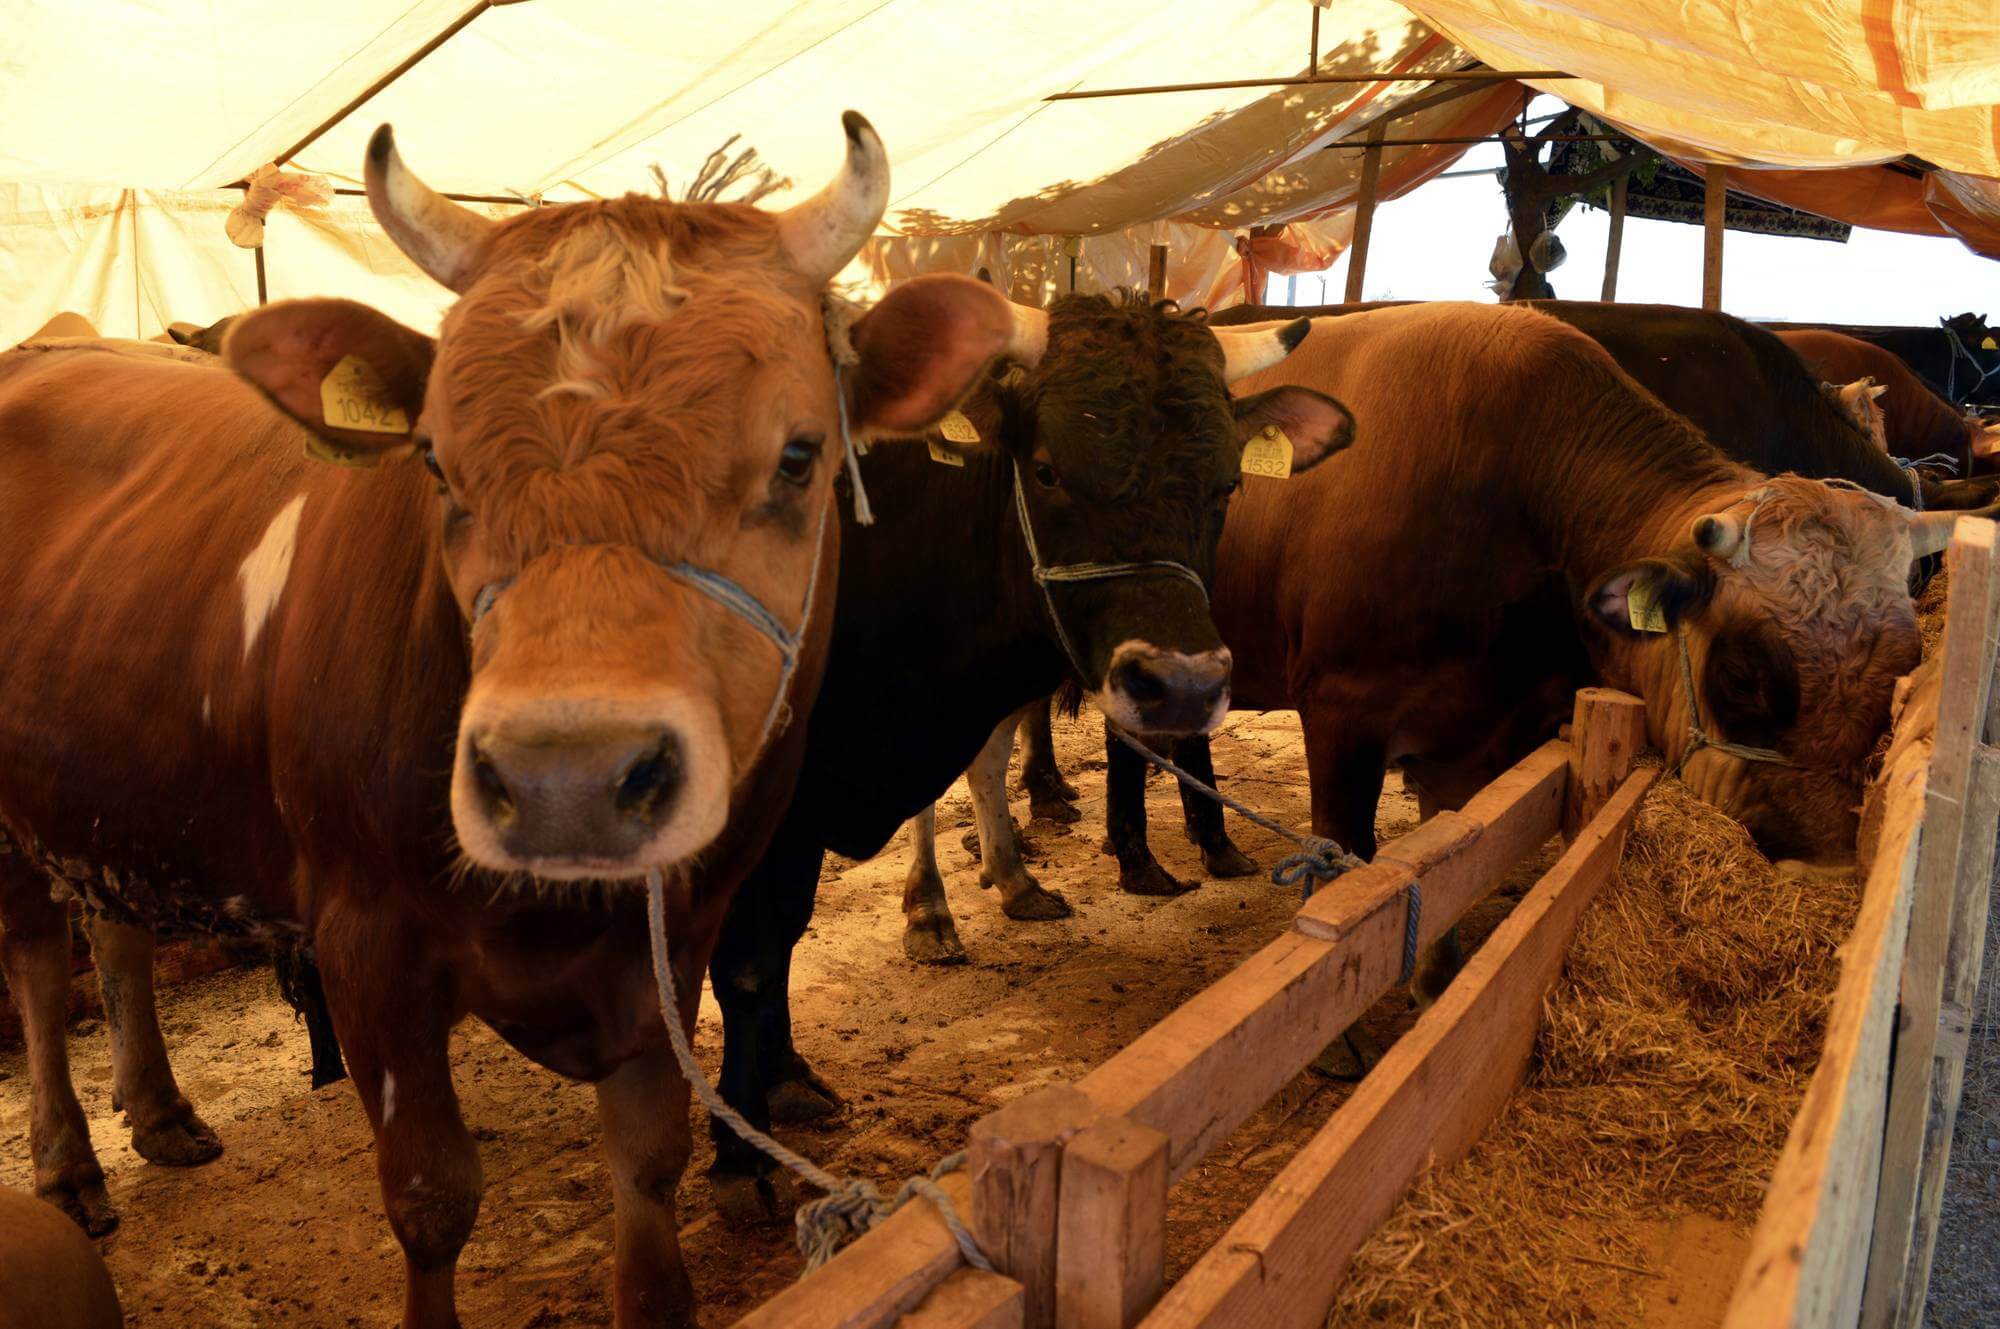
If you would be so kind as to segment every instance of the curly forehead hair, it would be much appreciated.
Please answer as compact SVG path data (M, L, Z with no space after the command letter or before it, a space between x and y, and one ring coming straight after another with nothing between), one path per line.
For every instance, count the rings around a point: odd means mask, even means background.
M1120 287L1108 294L1072 294L1059 297L1050 307L1050 338L1078 338L1101 344L1121 346L1165 360L1185 356L1211 359L1219 368L1222 362L1221 349L1208 325L1206 308L1184 310L1174 300L1153 300L1146 292Z

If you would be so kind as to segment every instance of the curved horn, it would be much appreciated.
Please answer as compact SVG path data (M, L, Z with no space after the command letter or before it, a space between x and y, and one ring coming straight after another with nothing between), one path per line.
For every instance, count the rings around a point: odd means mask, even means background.
M1232 329L1215 329L1214 334L1225 352L1224 381L1232 383L1279 363L1304 340L1311 330L1311 319L1301 318L1290 322L1254 330Z
M1733 515L1722 513L1701 516L1692 523L1691 534L1696 544L1706 553L1718 559L1729 559L1741 545L1744 533L1741 522Z
M398 248L424 271L452 291L462 293L470 283L477 257L497 224L435 192L405 167L394 145L392 126L385 123L374 132L367 150L364 173L370 209Z
M1039 363L1046 351L1048 338L1049 316L1046 310L1021 305L1009 301L1013 322L1013 332L1004 356L1030 367Z
M1961 518L1991 516L1994 510L1990 508L1977 512L1941 511L1910 513L1907 520L1907 527L1911 542L1913 561L1942 552L1952 539L1957 522Z
M848 139L846 158L841 172L816 195L778 215L782 246L795 268L815 284L827 282L853 259L883 217L889 197L889 164L884 147L867 119L850 110L841 117Z

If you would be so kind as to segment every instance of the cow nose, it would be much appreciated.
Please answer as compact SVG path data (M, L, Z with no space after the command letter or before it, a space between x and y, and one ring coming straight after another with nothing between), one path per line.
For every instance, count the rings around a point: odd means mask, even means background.
M1119 649L1106 676L1106 687L1123 705L1127 719L1143 732L1173 734L1205 732L1215 727L1226 711L1231 662L1226 648L1192 655L1129 642Z
M575 732L497 729L467 737L473 807L492 829L509 855L516 861L614 865L631 859L672 815L687 778L683 744L674 732L652 726Z

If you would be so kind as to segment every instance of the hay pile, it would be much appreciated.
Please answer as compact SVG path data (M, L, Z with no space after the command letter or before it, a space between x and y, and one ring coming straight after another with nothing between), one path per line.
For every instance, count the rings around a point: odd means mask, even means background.
M1525 1326L1632 1323L1639 1318L1662 1220L1685 1214L1704 1214L1747 1232L1818 1056L1825 1013L1838 977L1837 947L1851 929L1861 896L1853 879L1780 879L1738 824L1663 777L1637 819L1622 866L1583 917L1563 975L1550 998L1528 1082L1466 1161L1428 1174L1355 1257L1330 1324Z

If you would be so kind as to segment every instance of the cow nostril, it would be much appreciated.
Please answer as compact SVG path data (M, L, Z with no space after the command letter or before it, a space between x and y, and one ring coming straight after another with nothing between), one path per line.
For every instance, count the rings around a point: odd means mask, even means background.
M1164 698L1166 691L1165 681L1142 660L1132 659L1121 663L1113 672L1113 684L1135 702L1142 703L1157 702Z
M507 785L486 753L475 744L472 749L472 767L474 779L485 805L486 815L497 821L511 818L514 811L514 803Z
M647 818L654 816L679 788L682 774L679 746L672 737L662 737L655 747L628 766L614 789L614 804L620 812L630 817Z

